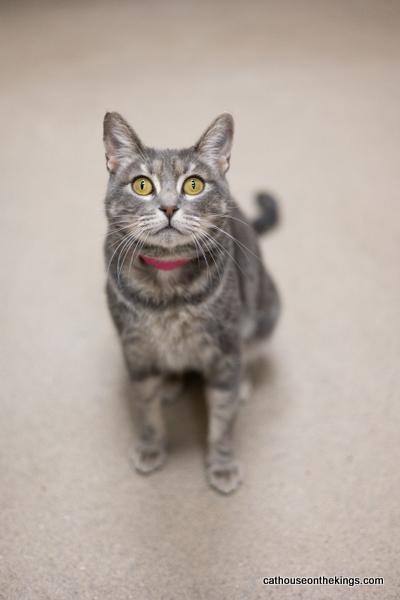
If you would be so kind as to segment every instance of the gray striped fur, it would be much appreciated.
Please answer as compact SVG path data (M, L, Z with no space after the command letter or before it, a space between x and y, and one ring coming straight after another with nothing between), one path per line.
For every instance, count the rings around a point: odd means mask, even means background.
M161 466L165 460L166 438L162 415L163 386L172 375L180 375L191 369L203 375L209 414L209 429L207 471L210 484L220 492L229 493L237 488L241 480L240 468L234 457L232 434L239 402L243 354L249 346L271 334L279 314L279 298L274 284L262 263L256 233L231 196L226 178L233 135L233 119L225 113L214 121L195 145L187 149L161 150L146 147L118 113L107 113L104 122L104 138L107 165L110 175L105 202L109 226L105 244L107 272L107 295L110 311L121 340L123 352L132 381L134 400L139 410L140 420L135 465L139 472L150 472ZM167 260L190 259L190 263L171 271L160 271L142 261L142 254ZM137 197L132 191L131 182L138 175L147 175L154 183L156 191L150 198ZM182 181L188 175L198 175L205 183L205 191L198 197L186 197L181 190ZM162 209L169 206L178 207L168 226L168 218Z

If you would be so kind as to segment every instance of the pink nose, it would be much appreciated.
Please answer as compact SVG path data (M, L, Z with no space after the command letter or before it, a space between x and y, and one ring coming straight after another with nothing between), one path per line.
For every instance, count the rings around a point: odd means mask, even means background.
M160 206L159 208L164 212L169 219L173 216L173 215L178 209L178 207L176 206L172 206L164 207Z

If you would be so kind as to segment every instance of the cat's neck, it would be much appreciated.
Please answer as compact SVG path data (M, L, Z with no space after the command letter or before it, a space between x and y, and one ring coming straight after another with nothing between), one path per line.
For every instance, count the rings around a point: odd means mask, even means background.
M166 307L170 305L175 305L200 302L216 290L224 279L226 271L226 265L233 249L216 252L210 249L194 256L176 258L163 252L163 259L152 256L149 261L143 260L143 255L134 256L132 260L128 259L119 261L112 257L108 258L109 267L108 272L109 281L114 289L128 303L156 308ZM160 269L154 265L154 260L157 264L162 260L168 262L175 262L174 268Z

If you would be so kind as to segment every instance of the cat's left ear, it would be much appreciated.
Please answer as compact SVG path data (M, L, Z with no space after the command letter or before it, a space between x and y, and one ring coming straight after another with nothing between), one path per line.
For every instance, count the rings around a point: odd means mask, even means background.
M195 150L204 157L205 161L211 163L219 169L223 175L229 168L230 157L233 140L234 128L234 121L232 116L228 113L223 113L217 117L203 134L195 146Z
M113 112L107 112L104 118L103 131L103 138L106 155L106 165L109 172L113 173L122 165L132 160L134 156L143 152L143 146L138 136L130 126L119 113Z

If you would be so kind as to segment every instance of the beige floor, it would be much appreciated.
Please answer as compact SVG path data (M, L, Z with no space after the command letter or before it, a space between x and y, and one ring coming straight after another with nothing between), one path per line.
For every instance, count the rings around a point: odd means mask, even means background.
M3 3L0 24L1 56L1 428L0 597L5 600L302 599L398 599L400 595L400 286L399 275L400 249L400 4L395 1L285 1L254 3L219 2L33 3ZM102 201L106 182L100 124L105 110L121 110L150 145L190 145L216 113L231 110L238 124L230 178L233 191L246 211L252 212L251 194L267 186L280 196L283 226L263 241L264 254L281 288L285 306L282 322L268 349L268 369L260 373L257 391L241 413L237 434L246 475L245 486L232 498L219 497L206 487L203 470L205 413L196 393L167 409L172 449L166 470L146 479L131 473L127 458L133 435L126 377L117 341L106 310L103 289L102 239L105 228ZM384 576L385 587L263 587L263 576Z

